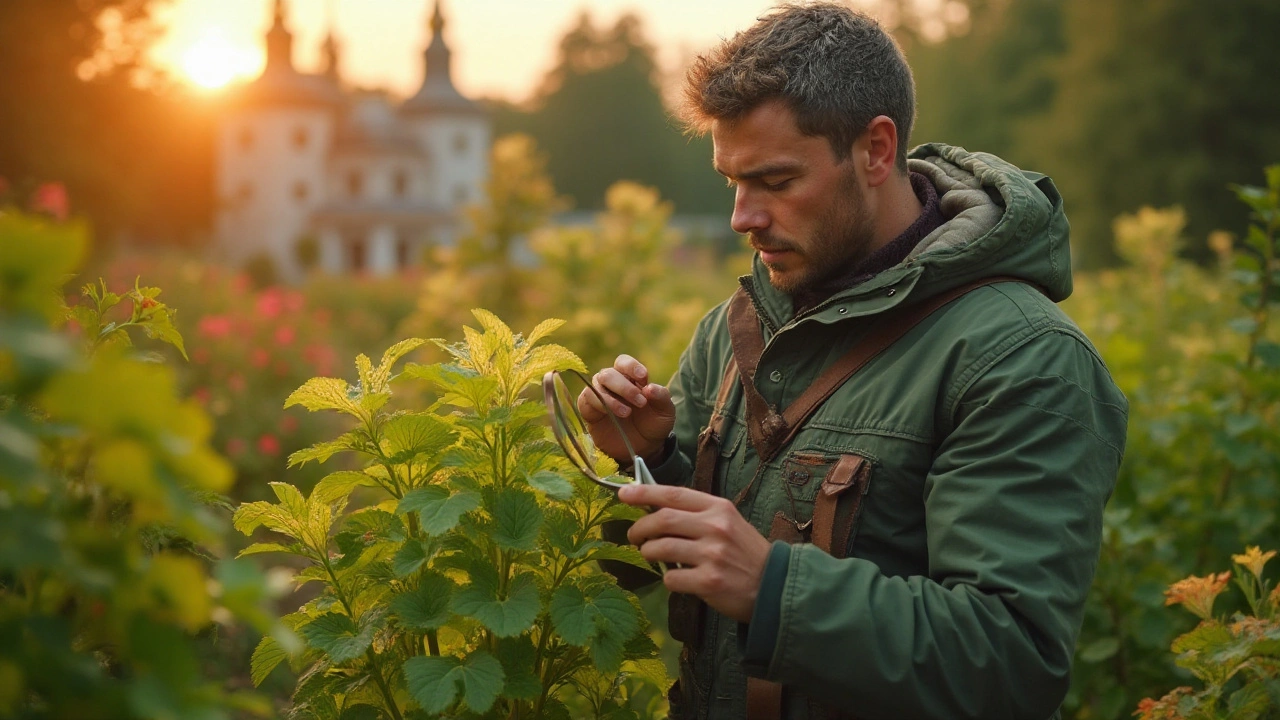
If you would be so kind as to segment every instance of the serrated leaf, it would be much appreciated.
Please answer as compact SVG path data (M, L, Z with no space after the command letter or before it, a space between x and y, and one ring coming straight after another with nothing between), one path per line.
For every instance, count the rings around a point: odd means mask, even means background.
M671 679L668 674L665 663L660 658L646 658L648 659L630 660L625 661L622 668L624 673L636 678L642 682L655 688L665 694L671 684Z
M500 662L484 650L473 652L463 663L452 657L423 656L411 658L403 665L407 689L426 713L441 713L453 704L460 691L468 708L476 713L484 713L492 706L503 686L505 678Z
M347 382L336 378L316 377L308 380L298 389L289 395L284 404L285 409L299 404L310 411L335 410L361 418L360 408L352 396L354 391Z
M545 493L548 497L558 500L568 500L573 496L574 490L572 484L560 474L551 471L543 470L528 476L528 481L531 486Z
M622 562L646 570L653 571L653 565L646 560L637 548L632 546L612 545L602 545L590 551L587 555L587 559L594 561L601 561L601 560Z
M587 372L586 366L578 356L566 348L557 344L541 345L532 349L521 368L521 372L519 380L521 385L540 381L547 371L553 371L576 370L583 373Z
M517 550L531 550L535 548L543 519L543 512L534 495L514 488L507 488L498 494L490 511L494 525L492 538L501 547Z
M324 462L337 453L349 451L357 449L356 438L349 433L331 441L322 442L294 452L288 457L287 466L291 468L302 465L310 461Z
M349 616L337 613L328 613L299 628L299 633L311 646L324 651L334 663L342 663L360 656L371 646L374 633L373 625L369 624L359 629Z
M447 422L434 414L426 413L397 415L383 426L383 450L394 464L407 463L420 454L437 454L456 440L457 434Z
M456 585L445 576L434 572L427 572L422 575L416 590L397 595L390 601L390 609L399 618L402 625L415 630L424 631L436 629L444 625L450 617L450 605Z
M403 522L395 515L387 511L375 508L367 508L347 515L342 527L342 534L351 533L362 537L366 545L378 542L399 542L405 540L406 532Z
M377 389L373 387L372 382L373 367L370 359L362 353L357 355L355 362L359 384L359 388L363 394L378 393Z
M280 507L284 508L292 518L304 522L308 516L307 504L305 499L297 488L287 483L277 482L270 482L269 486L280 501Z
M480 504L480 496L474 492L464 491L449 494L447 489L440 486L428 486L410 492L401 500L397 508L397 514L418 511L422 530L429 535L439 535L447 532L457 526L461 516L478 508Z
M177 348L185 359L189 359L185 350L183 338L180 333L172 323L171 314L172 310L160 304L159 311L145 321L142 325L144 331L149 337L163 341Z
M372 374L370 386L372 390L380 392L385 391L390 379L392 366L404 356L426 343L426 340L419 338L408 338L393 345L385 351L378 366Z
M246 547L237 554L237 558L255 554L274 552L278 552L302 555L307 554L301 546L295 546L291 547L275 543L255 543Z
M410 539L403 544L392 559L392 567L394 574L398 577L405 577L416 571L428 558L426 549L421 542Z
M494 654L502 665L506 679L502 692L503 696L516 699L535 699L541 695L541 683L534 671L536 653L531 637L527 635L498 639Z
M338 471L327 475L316 484L311 493L311 498L326 503L333 503L339 500L346 500L352 491L357 487L380 487L374 478L363 472L351 471Z
M288 658L288 654L275 637L268 635L263 637L253 652L251 659L251 679L255 687L259 686L274 669L283 661Z
M499 388L499 383L495 378L478 375L472 371L454 365L440 364L427 366L409 363L402 375L426 381L435 389L443 394L442 403L469 408L481 408L488 407L493 396Z
M344 708L338 720L384 720L385 716L382 710L378 707L371 705L362 703L348 706Z
M564 325L566 321L561 319L551 318L541 322L530 332L525 341L528 346L533 346L546 337Z
M589 647L597 667L603 671L617 670L621 663L625 644L640 628L638 612L624 592L613 585L597 586L586 591L573 585L564 585L555 592L549 606L549 614L557 634L571 644Z
M499 596L496 578L484 573L473 574L471 585L460 589L454 596L451 610L460 615L473 617L498 637L508 637L520 634L531 627L542 609L539 596L532 574L517 575L510 583L505 597Z

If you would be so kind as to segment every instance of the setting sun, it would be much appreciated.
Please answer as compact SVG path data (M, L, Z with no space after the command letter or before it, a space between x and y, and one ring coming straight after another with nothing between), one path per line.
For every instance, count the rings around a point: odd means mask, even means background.
M255 71L259 62L258 51L251 47L237 45L230 42L219 29L214 28L207 31L182 54L182 69L192 82L209 90L223 87L234 80L252 75Z

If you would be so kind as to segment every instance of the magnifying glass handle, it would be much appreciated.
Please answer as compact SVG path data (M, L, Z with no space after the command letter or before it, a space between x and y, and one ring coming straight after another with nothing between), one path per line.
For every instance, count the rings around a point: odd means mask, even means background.
M634 459L634 470L636 482L640 484L653 485L657 484L642 457L636 456ZM664 563L658 560L657 564L664 575L668 570L668 566ZM683 567L677 564L677 568Z

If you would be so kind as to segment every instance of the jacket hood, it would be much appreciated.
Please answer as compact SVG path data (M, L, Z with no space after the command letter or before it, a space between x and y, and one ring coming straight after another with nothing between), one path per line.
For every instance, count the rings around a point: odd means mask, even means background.
M927 177L937 189L945 223L920 241L903 262L819 304L819 310L838 302L845 307L840 317L878 313L909 300L913 303L985 277L1010 276L1035 284L1055 303L1070 296L1072 287L1068 223L1062 207L1061 197L1048 176L1024 171L991 154L970 152L955 146L933 143L919 146L909 153L908 168ZM752 276L742 278L768 321L781 325L791 318L791 300L768 283L768 272L756 255Z

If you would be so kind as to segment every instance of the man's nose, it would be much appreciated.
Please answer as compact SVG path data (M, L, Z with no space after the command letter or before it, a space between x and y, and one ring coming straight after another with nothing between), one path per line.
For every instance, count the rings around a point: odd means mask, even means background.
M753 194L749 193L743 186L739 185L736 189L734 209L731 219L731 227L737 233L743 235L768 228L769 216Z

